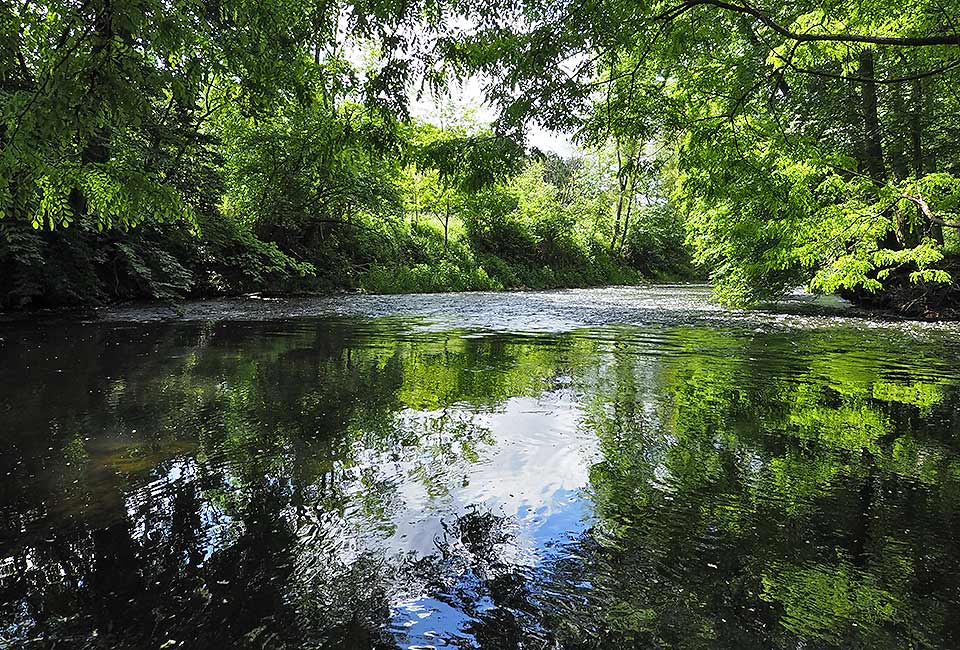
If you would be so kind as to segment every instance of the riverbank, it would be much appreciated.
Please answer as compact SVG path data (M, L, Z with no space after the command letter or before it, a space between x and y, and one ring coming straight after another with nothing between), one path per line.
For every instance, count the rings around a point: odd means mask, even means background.
M873 293L863 290L842 292L845 298L866 309L893 314L904 317L926 320L960 320L960 287L955 279L960 278L960 256L953 254L945 257L943 268L955 281L948 283L925 283L912 281L907 271L900 271L888 281L886 291Z
M813 295L798 290L778 301L765 303L750 309L727 308L714 301L710 285L693 283L645 282L640 284L601 287L486 291L388 293L337 292L320 295L276 295L259 293L198 299L129 301L94 307L50 309L0 313L0 322L18 322L47 318L88 321L127 322L178 321L271 321L321 317L414 319L429 327L455 327L497 330L516 328L518 322L533 323L531 331L565 331L583 327L621 325L678 324L735 325L758 328L788 328L815 322L824 327L854 324L867 328L896 326L902 329L958 329L957 319L917 319L893 311L865 308L838 296Z
M777 302L750 309L731 309L714 302L709 284L648 283L640 285L576 289L392 294L339 293L320 296L298 296L278 297L259 294L173 302L144 301L110 305L94 309L8 314L0 320L20 322L42 316L58 319L122 323L176 321L199 322L253 322L330 318L357 319L367 322L401 319L425 330L458 328L463 330L552 332L571 331L583 328L658 325L702 325L768 331L814 326L823 327L854 326L865 330L888 327L917 332L960 329L954 321L921 321L863 309L837 297L794 293Z
M361 236L345 228L327 234L325 241L311 246L278 246L274 241L263 239L227 220L211 220L203 225L201 237L189 232L180 224L147 224L128 232L101 232L81 224L76 228L45 232L7 221L0 226L0 311L60 308L89 308L135 300L179 301L256 293L275 296L324 295L342 292L393 293L574 288L634 284L653 278L684 277L685 265L646 266L631 257L628 249L623 256L612 253L595 238L526 237L508 241L506 234L484 242L459 225L448 236L431 224L407 224L397 230Z

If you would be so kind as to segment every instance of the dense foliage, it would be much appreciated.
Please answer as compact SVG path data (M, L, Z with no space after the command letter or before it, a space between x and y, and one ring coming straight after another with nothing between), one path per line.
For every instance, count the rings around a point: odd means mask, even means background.
M561 202L566 176L551 178L512 133L494 131L454 109L442 127L408 117L409 88L418 79L440 92L432 47L446 32L452 9L428 13L420 6L388 2L165 2L121 0L61 2L6 4L0 9L0 308L89 303L120 299L261 291L285 292L359 288L380 291L466 289L594 284L635 280L619 252L603 247L607 218L597 219L603 201L615 202L614 193L597 175L585 201ZM554 165L576 167L577 161L553 161ZM503 248L498 234L513 237Z
M708 0L638 2L631 0L360 1L162 2L151 0L5 4L0 11L0 271L3 307L218 292L363 289L398 290L568 285L629 280L637 270L648 276L690 276L696 267L709 270L721 300L748 304L775 297L798 285L932 315L955 309L960 225L960 99L960 43L957 2L814 2L754 4ZM410 93L441 94L451 79L479 74L500 117L486 126L455 107L439 120L410 119ZM581 153L565 161L523 148L524 130L531 122L576 134Z
M921 301L915 310L934 312L957 303L951 269L957 265L960 187L958 160L960 34L956 31L960 8L956 2L802 2L757 4L708 0L677 2L568 2L564 0L530 0L521 7L506 1L492 15L508 17L448 46L458 62L505 81L490 87L503 106L505 119L523 120L529 115L560 128L578 128L583 137L661 143L663 196L672 200L684 219L698 260L709 267L721 298L747 304L779 295L800 283L822 292L888 296L903 290Z

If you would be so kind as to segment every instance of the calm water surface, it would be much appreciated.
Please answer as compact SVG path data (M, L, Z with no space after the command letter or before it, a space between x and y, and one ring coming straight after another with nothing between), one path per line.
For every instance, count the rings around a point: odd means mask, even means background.
M153 308L114 310L95 322L0 323L0 648L300 648L677 649L960 648L960 330L953 326L877 322L799 298L762 313L726 312L706 302L704 288L658 287L550 293L195 303L175 314Z

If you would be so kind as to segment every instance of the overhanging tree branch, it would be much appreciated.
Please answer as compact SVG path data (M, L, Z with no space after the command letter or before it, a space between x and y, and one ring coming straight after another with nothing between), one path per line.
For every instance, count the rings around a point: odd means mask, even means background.
M799 33L785 27L762 11L748 4L739 4L718 0L688 0L656 16L653 20L664 21L671 21L700 6L710 6L731 12L751 16L776 33L786 38L800 43L811 42L836 42L909 47L918 47L952 45L956 46L960 45L960 34L950 33L926 36L894 37L839 33Z
M899 198L899 200L906 200L915 204L929 221L933 222L945 227L960 229L960 223L954 223L948 222L936 216L923 198L919 196L914 196L903 194Z
M785 66L798 73L819 77L859 83L874 83L880 85L891 85L929 78L947 72L960 66L960 59L952 61L940 67L915 74L897 77L877 78L870 78L854 75L845 75L801 67L794 64L789 60L783 59Z

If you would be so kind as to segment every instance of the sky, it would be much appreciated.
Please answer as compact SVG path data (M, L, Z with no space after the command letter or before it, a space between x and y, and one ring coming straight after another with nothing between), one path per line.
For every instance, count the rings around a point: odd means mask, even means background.
M481 79L474 76L461 83L451 84L448 101L452 104L455 110L467 111L472 109L477 120L484 123L492 123L496 117L496 110L484 101ZM545 129L532 123L527 130L527 145L545 151L553 152L563 157L569 157L579 150L567 134ZM428 92L423 97L411 99L411 112L413 116L440 126L439 107L444 100Z
M462 81L454 81L449 84L447 98L438 97L429 91L424 91L423 96L417 98L415 90L411 90L410 107L412 116L442 127L439 108L446 101L463 111L473 110L475 119L482 123L490 124L497 118L496 108L484 102L483 79L476 74ZM526 143L528 147L551 152L565 158L581 153L569 135L544 128L532 122L527 128ZM345 49L346 56L354 65L361 69L367 65L368 50L363 43L347 43ZM347 24L345 14L341 19L342 39L347 40Z

